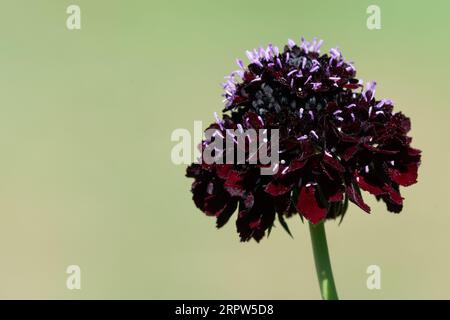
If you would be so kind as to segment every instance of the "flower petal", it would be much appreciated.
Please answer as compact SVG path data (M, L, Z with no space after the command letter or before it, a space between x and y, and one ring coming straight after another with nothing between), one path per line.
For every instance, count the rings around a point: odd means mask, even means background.
M364 202L359 190L355 184L355 182L353 182L348 185L346 189L346 193L348 196L350 201L351 201L357 205L362 209L368 213L370 213L370 207Z
M284 181L280 180L275 180L267 184L264 191L273 196L278 196L283 195L292 190L294 183L288 183Z
M310 187L303 186L300 191L297 202L297 208L302 215L307 219L314 224L318 223L320 221L325 218L327 212L326 208L320 206L318 201L316 197L316 186L308 186Z
M416 163L411 163L406 166L406 171L402 171L398 169L390 168L388 170L389 175L392 180L400 185L404 186L408 186L413 184L417 182L418 170L418 164Z

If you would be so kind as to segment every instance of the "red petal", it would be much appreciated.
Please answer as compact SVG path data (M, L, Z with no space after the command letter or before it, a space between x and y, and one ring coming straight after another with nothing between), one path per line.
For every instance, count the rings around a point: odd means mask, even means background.
M300 169L304 167L307 161L308 160L302 160L304 161L298 160L294 160L290 163L289 167L288 172L292 172Z
M228 175L226 180L224 184L225 189L229 192L230 195L235 196L243 196L245 192L245 190L243 186L243 182L244 178L241 174L233 170L231 170Z
M346 162L347 161L352 158L354 154L358 151L358 145L354 145L352 146L347 148L342 155L342 160L343 158Z
M328 200L330 201L328 202L338 202L343 200L343 192L341 191L337 191L334 195L330 196Z
M399 193L390 185L386 183L381 187L374 185L370 184L365 180L363 176L359 175L357 175L357 180L358 184L363 190L367 191L376 196L383 195L387 195L395 204L402 205L403 201L403 199Z
M399 170L391 168L388 169L389 175L392 180L400 185L404 186L408 186L413 184L417 182L418 171L418 167L417 163L411 163L407 165L407 169L405 173Z
M216 166L216 172L218 177L225 180L227 177L232 168L232 165L228 164L222 164Z
M288 192L292 189L293 183L284 183L281 181L275 181L275 180L271 182L265 187L265 192L266 192L273 196L279 196L284 194Z
M345 172L345 169L339 161L333 157L325 153L323 159L326 164L337 171L342 173Z
M398 205L402 205L403 203L403 199L400 194L400 193L395 190L392 186L386 184L385 187L390 199L396 204Z
M314 224L318 223L326 216L327 210L326 208L320 207L315 195L316 188L312 186L310 187L302 187L297 201L297 208L300 213L307 219Z
M264 127L264 123L261 117L259 117L256 113L252 112L247 112L244 116L245 121L248 127L256 129L259 129Z
M368 183L364 178L364 177L358 174L356 178L357 184L358 182L359 187L364 190L367 191L376 196L379 195L387 193L381 187Z

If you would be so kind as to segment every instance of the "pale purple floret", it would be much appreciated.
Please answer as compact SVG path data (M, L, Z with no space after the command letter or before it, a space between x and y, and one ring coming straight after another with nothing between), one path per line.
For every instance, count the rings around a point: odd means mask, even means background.
M214 115L216 122L219 126L222 131L224 129L223 124L223 120L219 118L219 117L217 113L218 112L214 112Z
M337 49L339 48L331 48L329 52L330 52L331 58L334 59L338 60L341 56L341 54L339 50Z
M252 52L248 50L247 49L246 54L247 57L251 62L255 59Z
M321 88L322 84L323 83L318 82L314 82L312 83L311 83L313 87L313 90L317 90Z
M282 68L281 60L277 57L276 61L278 66L281 68Z
M259 47L259 51L258 54L260 58L265 57L266 53L265 49L263 47Z
M363 96L366 101L368 101L372 100L375 94L376 87L376 83L375 81L371 81L367 83L365 88L362 93ZM370 94L370 98L369 96Z
M288 44L289 48L291 48L295 46L296 45L294 41L295 40L289 39L288 40Z
M279 54L279 49L276 45L273 49L275 57L276 56L280 55Z
M319 139L319 137L315 131L313 130L311 130L310 133L317 139Z
M313 73L318 70L319 70L319 66L317 65L316 65L314 66L310 69L311 74L312 73Z
M243 70L245 69L243 62L241 59L236 59L236 62L239 67Z
M300 68L305 69L306 64L307 60L305 57L303 57L302 62L302 67Z
M322 46L323 42L323 41L321 38L320 40L316 42L314 40L313 49L316 52L320 52L320 47Z
M311 74L307 79L304 84L307 84L312 78Z
M300 48L304 50L307 55L309 52L313 52L320 53L320 48L323 42L323 40L318 40L317 38L313 38L313 41L311 42L306 41L302 36L301 41Z

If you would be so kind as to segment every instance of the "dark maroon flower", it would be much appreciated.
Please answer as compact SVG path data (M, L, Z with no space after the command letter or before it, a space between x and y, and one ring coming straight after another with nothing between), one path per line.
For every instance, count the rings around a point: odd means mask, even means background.
M217 218L217 227L223 226L234 212L238 211L236 224L241 240L246 241L252 238L258 241L271 229L277 216L282 227L290 232L284 218L297 214L313 223L344 216L349 200L369 214L371 209L362 198L361 189L384 201L389 211L398 213L402 210L403 199L400 193L400 186L408 186L417 182L417 173L420 162L420 151L410 147L411 138L407 136L411 126L409 118L400 113L394 113L392 100L377 100L375 96L376 82L368 82L363 89L362 82L356 78L356 71L352 63L345 61L339 50L333 47L328 54L320 54L321 41L306 42L303 38L299 46L290 40L282 53L273 45L246 53L251 62L247 67L238 59L239 70L232 73L224 84L226 105L222 116L208 128L217 130L218 135L227 136L227 129L279 129L279 162L273 175L261 175L261 163L253 164L192 164L187 170L187 176L195 179L192 188L194 202L198 208L207 214ZM246 146L236 142L238 148L244 148L247 161L253 156ZM207 138L201 145L203 151L212 140ZM228 154L223 159L235 156Z

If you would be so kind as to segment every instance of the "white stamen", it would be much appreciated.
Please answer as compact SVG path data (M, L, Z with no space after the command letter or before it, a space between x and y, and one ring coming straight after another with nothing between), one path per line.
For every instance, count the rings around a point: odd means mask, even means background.
M273 172L276 172L278 170L279 164L278 163L276 164L275 165L273 169Z

